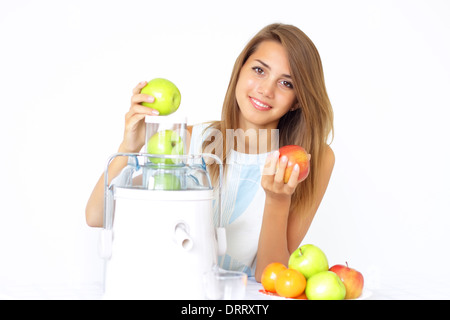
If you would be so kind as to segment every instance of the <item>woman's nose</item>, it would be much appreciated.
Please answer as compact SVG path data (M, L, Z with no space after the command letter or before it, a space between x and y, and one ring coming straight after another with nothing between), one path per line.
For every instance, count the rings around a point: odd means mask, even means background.
M274 89L276 84L275 84L269 79L264 79L259 83L258 92L259 93L266 97L271 98L273 98L274 94Z

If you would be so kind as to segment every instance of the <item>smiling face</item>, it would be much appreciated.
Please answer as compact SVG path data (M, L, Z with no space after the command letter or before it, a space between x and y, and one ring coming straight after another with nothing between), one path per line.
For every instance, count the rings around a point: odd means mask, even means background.
M245 130L250 128L257 129L276 129L279 119L291 109L295 101L295 95L290 74L289 62L287 53L285 49L280 43L273 41L265 41L260 43L256 50L247 60L240 70L239 78L236 87L236 99L239 106L239 127Z

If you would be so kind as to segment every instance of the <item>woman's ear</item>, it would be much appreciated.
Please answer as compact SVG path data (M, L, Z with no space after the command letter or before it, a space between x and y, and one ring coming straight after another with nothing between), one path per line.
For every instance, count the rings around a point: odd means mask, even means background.
M294 103L295 104L291 107L290 111L294 111L300 108L300 106L298 102Z

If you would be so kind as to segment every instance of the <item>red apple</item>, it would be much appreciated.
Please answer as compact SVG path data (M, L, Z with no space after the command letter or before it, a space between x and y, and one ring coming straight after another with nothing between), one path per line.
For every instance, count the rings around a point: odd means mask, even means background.
M300 171L299 175L298 180L304 180L307 176L309 172L309 156L305 149L299 146L295 145L288 145L282 147L279 149L280 157L285 156L288 158L288 165L286 168L284 178L284 182L287 183L289 179L295 164L298 164Z
M336 265L332 266L329 270L337 274L343 283L346 289L346 294L345 299L355 299L361 296L364 284L364 280L363 276L360 272L354 269L349 268L346 261L346 266L342 265Z

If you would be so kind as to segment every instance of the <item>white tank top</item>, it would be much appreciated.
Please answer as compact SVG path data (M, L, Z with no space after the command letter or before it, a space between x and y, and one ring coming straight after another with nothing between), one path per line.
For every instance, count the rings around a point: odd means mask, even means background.
M261 175L268 153L260 154L248 154L242 153L232 150L227 159L222 191L222 225L226 230L227 246L226 255L219 257L219 266L224 269L245 272L250 276L254 276L256 265L256 257L265 201L265 193L261 185ZM189 151L190 154L197 154L202 153L201 147L204 140L209 135L203 131L209 124L201 124L193 127ZM214 216L214 221L218 225L218 213L215 209Z

